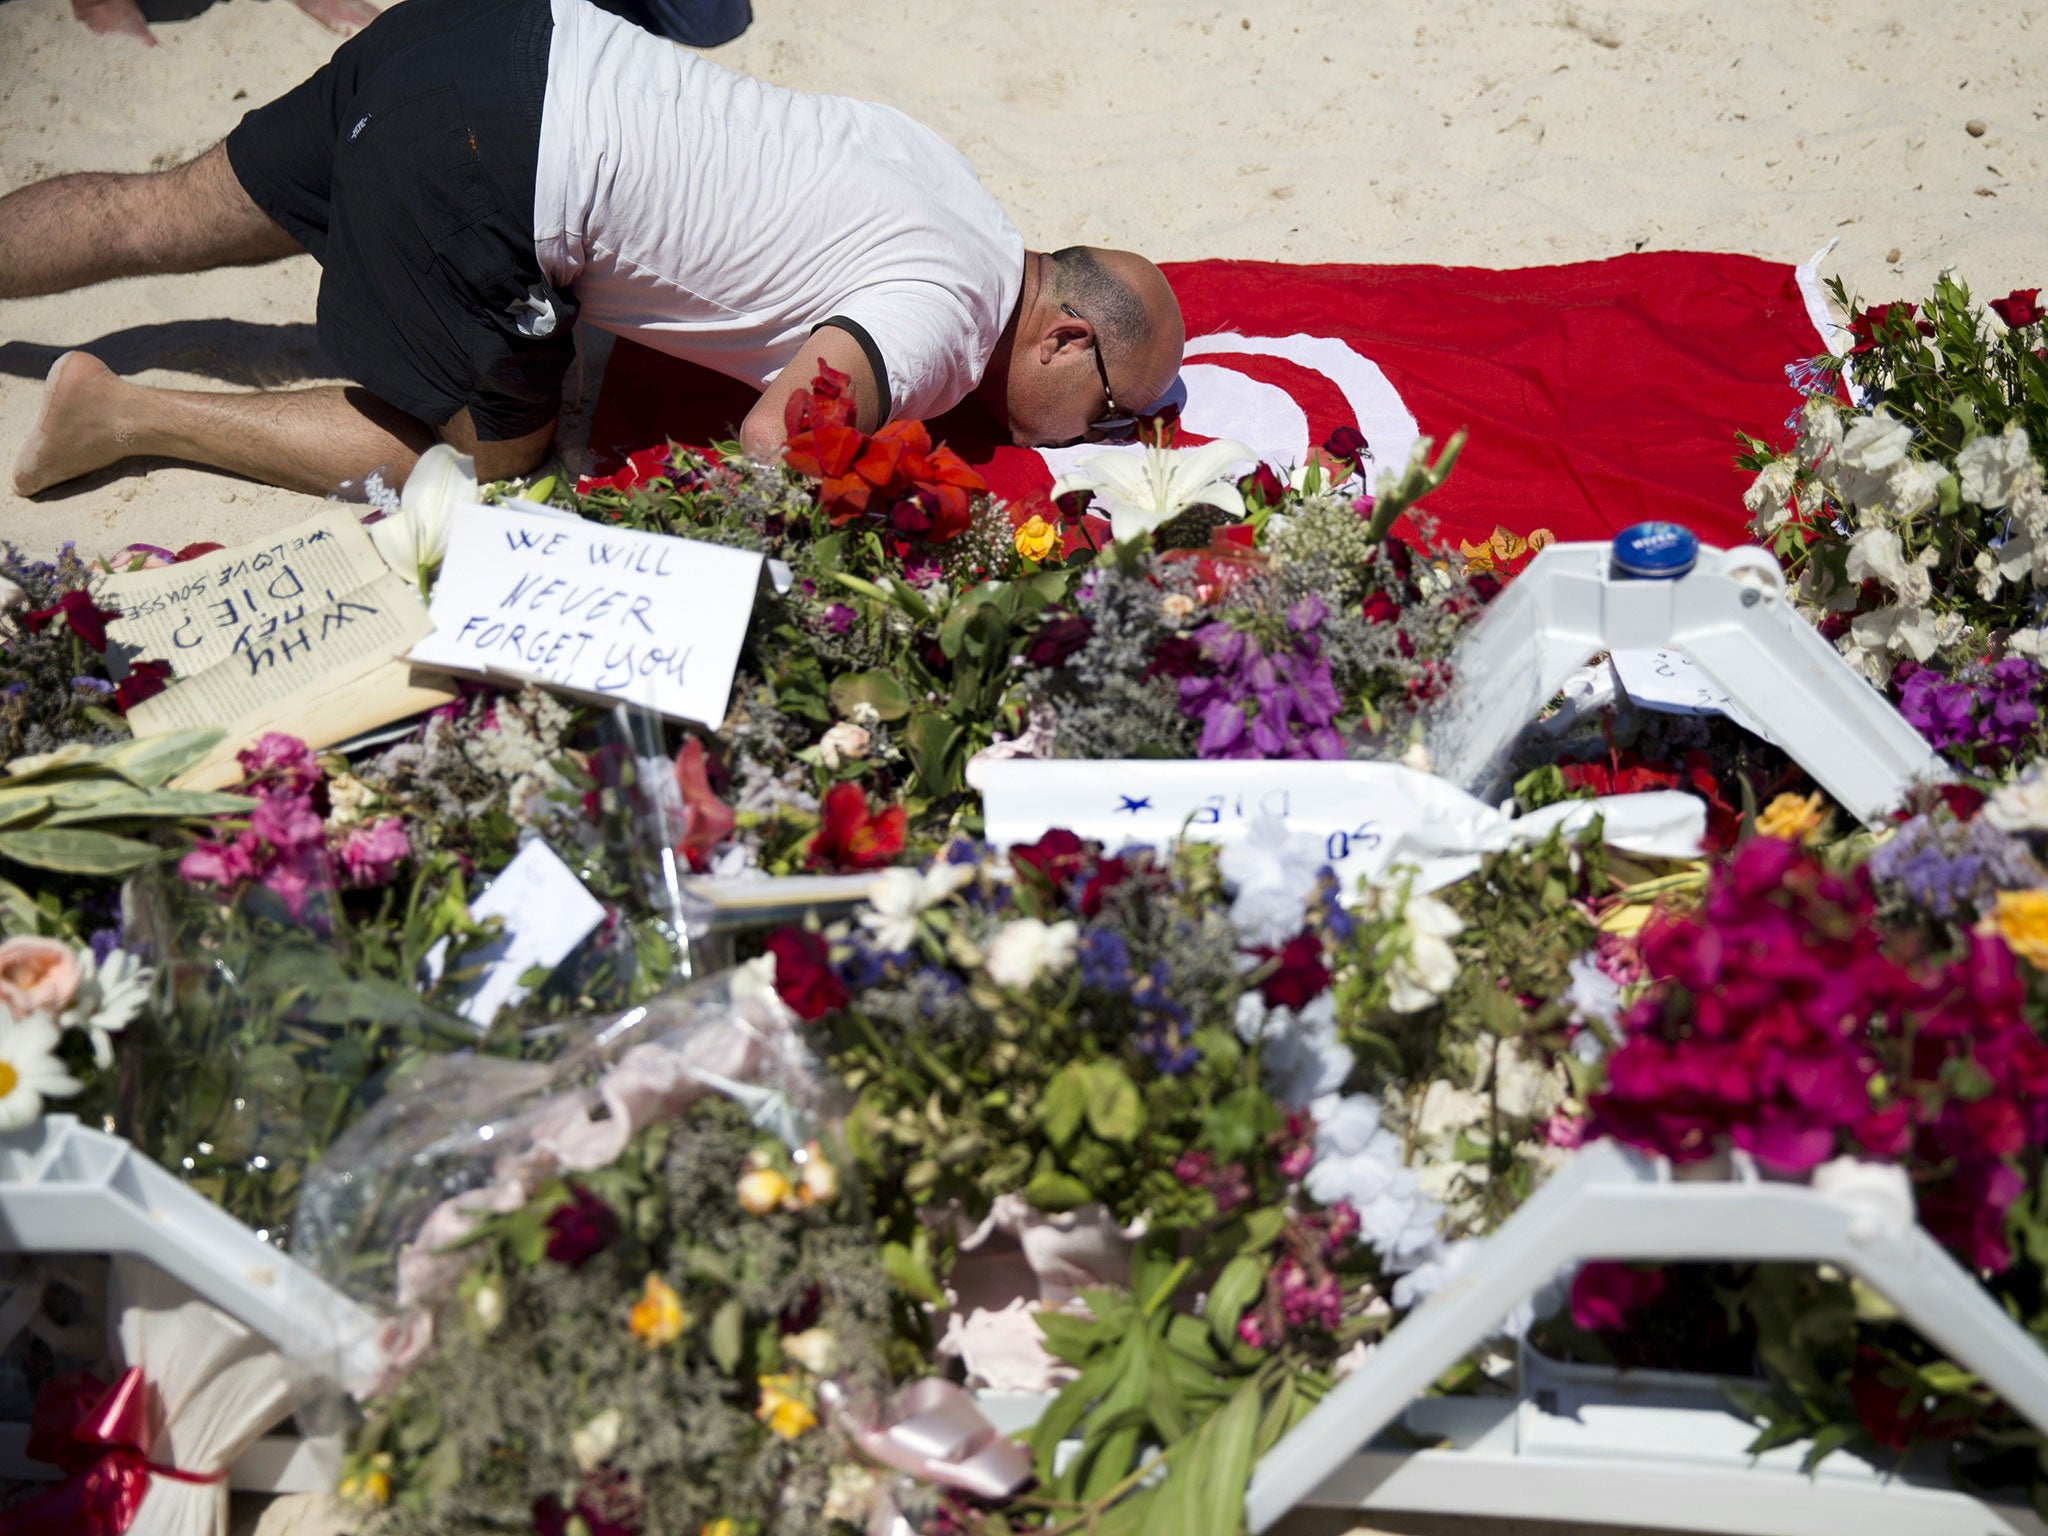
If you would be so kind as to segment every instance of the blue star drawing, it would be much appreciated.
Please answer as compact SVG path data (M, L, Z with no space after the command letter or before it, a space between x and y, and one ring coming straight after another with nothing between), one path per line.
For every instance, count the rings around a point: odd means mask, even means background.
M1153 807L1149 796L1135 798L1128 795L1120 795L1121 804L1117 808L1118 812L1136 815Z

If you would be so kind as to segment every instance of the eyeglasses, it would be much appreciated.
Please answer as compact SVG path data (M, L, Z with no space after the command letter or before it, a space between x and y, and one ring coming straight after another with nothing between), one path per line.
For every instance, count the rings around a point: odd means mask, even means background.
M1065 315L1090 325L1092 334L1092 350L1103 389L1108 410L1106 415L1089 423L1088 432L1105 441L1122 441L1135 436L1139 418L1119 412L1107 372L1097 328L1069 304L1061 303L1060 308Z

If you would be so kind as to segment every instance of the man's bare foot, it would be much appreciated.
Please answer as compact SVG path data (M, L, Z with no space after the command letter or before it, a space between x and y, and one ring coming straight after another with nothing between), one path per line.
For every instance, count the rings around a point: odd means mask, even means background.
M295 0L295 4L303 13L329 30L345 37L353 34L369 24L379 13L378 8L364 0Z
M133 36L149 46L156 46L156 41L136 0L71 0L74 17L99 34Z
M13 484L16 494L29 497L60 483L104 467L134 452L133 434L122 430L115 418L119 392L127 387L114 372L92 355L76 351L61 354L49 371L42 411L14 463Z

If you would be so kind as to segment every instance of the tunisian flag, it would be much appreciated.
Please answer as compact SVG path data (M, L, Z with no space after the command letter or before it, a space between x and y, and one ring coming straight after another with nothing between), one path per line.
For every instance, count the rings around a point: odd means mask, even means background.
M1675 520L1722 547L1747 541L1735 432L1772 435L1799 402L1784 367L1822 350L1815 298L1792 267L1741 255L1671 252L1524 270L1207 261L1165 266L1184 310L1189 341L1180 384L1182 443L1231 436L1282 470L1298 464L1338 426L1356 425L1371 446L1368 476L1402 465L1419 434L1442 441L1462 426L1471 435L1454 474L1426 503L1443 538L1480 540L1500 523L1521 534L1545 527L1561 539L1599 539L1643 519ZM730 437L754 397L746 386L623 340L614 349L591 433L597 474L627 484L661 457L640 450ZM999 442L997 425L972 400L930 425L1020 511L1043 510L1055 474L1098 447L1034 451Z

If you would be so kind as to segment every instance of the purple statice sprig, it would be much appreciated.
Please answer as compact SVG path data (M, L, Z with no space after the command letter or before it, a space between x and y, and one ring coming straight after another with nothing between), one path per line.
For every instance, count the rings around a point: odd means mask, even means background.
M2021 840L2001 831L1980 817L1965 824L1943 809L1907 820L1888 842L1874 851L1867 865L1874 880L1899 887L1911 901L1938 919L1951 920L1969 913L1981 914L1993 905L1998 891L2032 889L2048 883L2048 874Z

